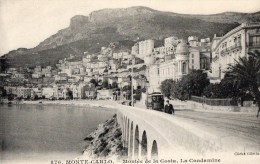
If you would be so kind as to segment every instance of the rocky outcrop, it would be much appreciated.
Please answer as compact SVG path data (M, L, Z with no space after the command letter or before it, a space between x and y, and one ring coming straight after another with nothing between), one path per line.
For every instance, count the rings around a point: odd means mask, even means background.
M83 157L86 158L120 158L124 157L126 151L123 147L122 138L122 132L120 127L117 121L116 115L115 114L112 118L103 123L99 125L97 129L84 139L85 141L89 142L88 146L87 147L85 151L84 149Z
M73 17L72 16L70 23L70 28L75 29L75 28L79 28L84 26L89 22L89 18L86 16L81 15L77 15Z
M124 8L108 9L104 9L96 11L91 12L89 16L90 16L90 21L94 23L101 23L108 22L122 18L128 17L127 18L134 16L143 16L150 17L160 11L157 11L147 7L137 6L135 7Z

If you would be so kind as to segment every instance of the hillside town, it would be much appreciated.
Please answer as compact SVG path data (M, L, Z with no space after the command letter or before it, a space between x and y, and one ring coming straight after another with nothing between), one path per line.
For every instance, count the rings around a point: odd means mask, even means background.
M156 48L154 39L149 39L137 42L133 45L131 49L125 49L114 51L114 46L112 42L106 47L101 47L100 52L95 54L91 54L86 51L80 60L76 59L73 53L70 57L59 60L55 67L51 66L42 67L40 64L34 68L25 67L1 69L1 93L2 97L9 96L9 99L24 99L28 100L47 99L51 100L74 99L100 99L129 100L132 93L138 101L142 98L136 94L144 93L161 92L161 85L163 81L170 79L177 81L181 79L193 70L201 70L206 74L211 84L218 83L225 77L228 66L236 63L240 57L245 57L251 51L260 50L260 23L242 23L241 25L230 31L223 36L214 35L207 38L199 38L196 36L190 36L187 38L179 38L176 36L170 36L164 39L164 44ZM133 94L131 91L131 86L133 89Z
M95 0L15 0L0 0L0 40L0 164L48 163L53 164L79 164L83 163L114 164L171 164L180 163L193 164L198 163L231 164L260 164L260 5L259 0L241 0L237 3L233 0L214 1L210 0L145 0Z

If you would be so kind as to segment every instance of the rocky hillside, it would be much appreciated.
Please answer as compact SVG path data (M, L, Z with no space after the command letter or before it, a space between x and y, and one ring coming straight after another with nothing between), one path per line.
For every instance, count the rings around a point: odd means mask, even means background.
M202 16L198 15L196 16L157 11L146 7L130 7L132 8L114 9L105 9L92 12L89 16L78 15L73 17L69 27L59 31L58 33L48 38L39 44L36 48L38 50L53 48L57 46L88 38L98 37L101 34L113 33L123 37L123 38L132 40L152 38L154 39L163 38L170 35L176 35L181 38L186 37L192 34L201 37L208 37L213 35L214 33L223 34L227 32L231 28L238 25L236 22L240 22L243 16L239 13L235 14L227 14L225 13L217 15Z
M84 139L89 143L87 147L84 151L82 159L83 158L122 158L125 154L126 150L123 148L122 137L122 133L121 129L118 124L117 121L116 115L112 116L114 117L99 125L97 129L86 138Z
M222 35L237 26L244 21L248 21L252 22L259 21L260 12L251 14L241 13L224 13L212 15L189 15L158 11L145 7L129 7L131 8L111 9L105 9L92 12L89 16L78 15L73 17L68 27L59 31L42 42L34 48L29 50L25 49L13 51L6 55L9 60L9 65L14 66L23 66L26 64L29 66L33 66L37 64L46 65L50 64L52 65L58 60L67 57L71 54L82 56L84 51L92 53L98 52L101 46L106 46L111 42L121 41L122 44L132 42L132 43L125 46L131 47L138 40L150 38L161 40L167 36L174 35L180 38L186 38L191 35L195 35L201 38L204 37L213 37L214 34Z
M260 12L252 13L247 13L229 12L225 12L223 13L208 15L182 15L184 16L198 19L203 20L209 22L227 23L237 22L241 24L241 23L246 22L260 22Z

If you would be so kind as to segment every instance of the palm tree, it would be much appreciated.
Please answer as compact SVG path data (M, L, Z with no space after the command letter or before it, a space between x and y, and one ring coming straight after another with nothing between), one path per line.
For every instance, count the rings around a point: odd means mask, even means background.
M237 86L241 89L244 89L250 92L255 99L257 103L258 107L257 117L259 116L260 108L260 92L259 88L260 84L260 53L257 51L253 52L249 52L248 54L248 57L239 58L235 65L229 65L229 70L228 72L231 76L232 77L235 84Z

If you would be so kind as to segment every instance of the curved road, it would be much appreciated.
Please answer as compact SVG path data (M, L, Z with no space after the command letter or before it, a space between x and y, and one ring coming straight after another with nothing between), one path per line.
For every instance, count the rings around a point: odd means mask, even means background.
M179 118L182 118L194 124L198 124L203 126L208 129L217 132L219 131L228 134L233 135L240 138L244 139L253 143L260 149L260 118L257 118L255 113L246 113L224 112L214 112L206 111L184 110L180 110L176 109L175 116Z
M176 117L181 120L194 125L203 129L219 137L221 141L227 144L230 144L230 147L239 146L243 146L241 147L257 150L260 154L260 116L258 119L256 116L256 112L238 112L222 111L218 111L191 109L185 109L185 104L181 103L171 102L174 106L175 110L175 113L173 117ZM146 108L145 106L139 103L140 104L136 104L137 107Z

